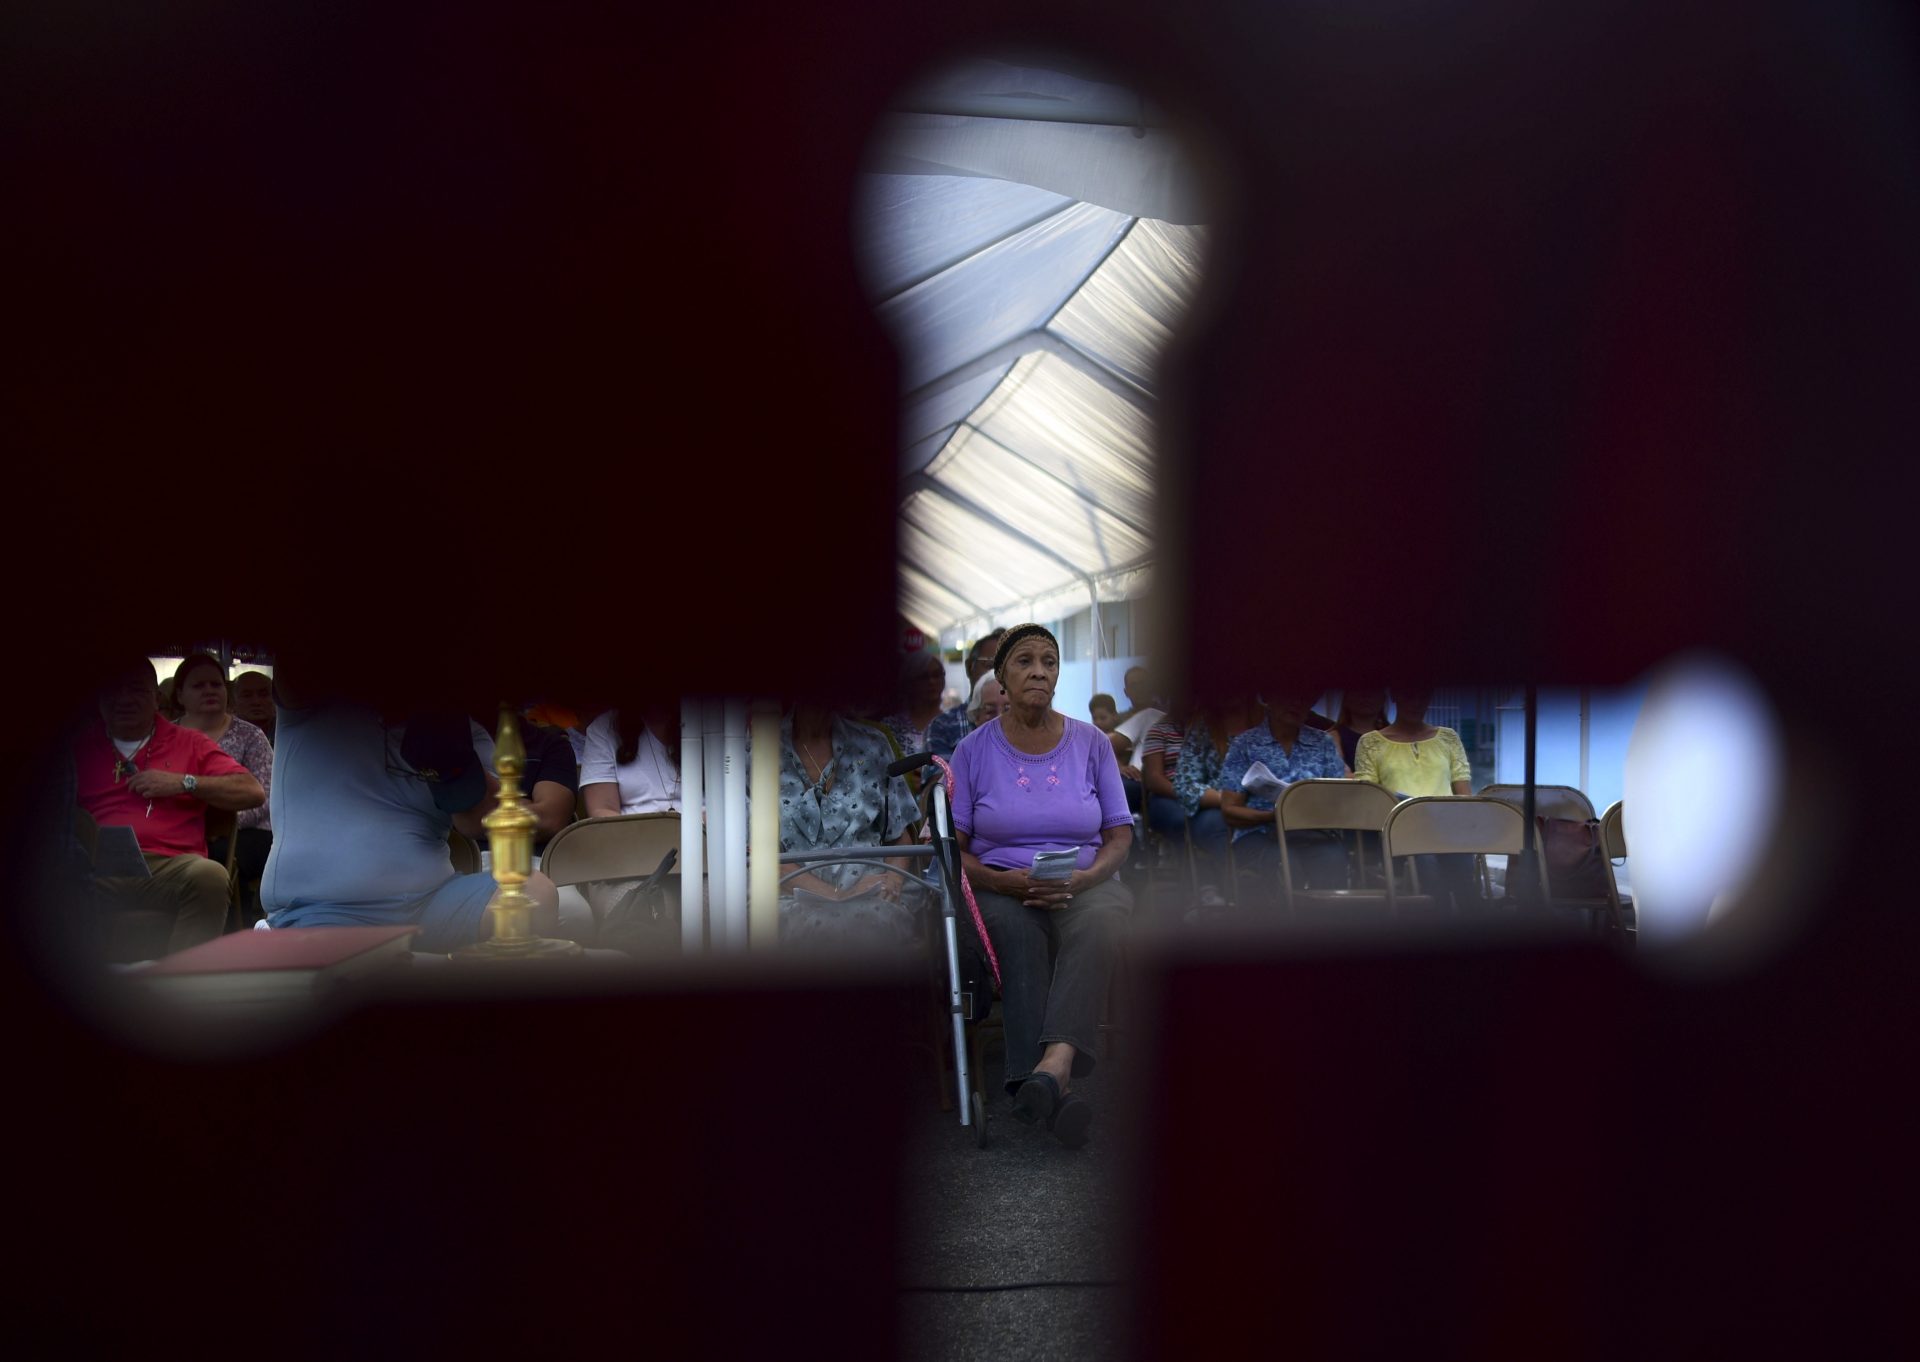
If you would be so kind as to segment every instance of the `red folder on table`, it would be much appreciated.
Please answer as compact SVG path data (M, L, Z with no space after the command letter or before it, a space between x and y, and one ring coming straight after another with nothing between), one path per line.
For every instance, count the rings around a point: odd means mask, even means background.
M408 941L420 929L410 926L317 927L234 932L161 959L135 975L158 994L196 1002L219 1003L251 1003L310 998L341 982L403 964L409 957Z

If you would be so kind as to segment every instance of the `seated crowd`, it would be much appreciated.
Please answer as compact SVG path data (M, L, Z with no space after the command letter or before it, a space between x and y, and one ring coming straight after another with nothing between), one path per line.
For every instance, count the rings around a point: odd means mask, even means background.
M1094 1064L1099 1016L1119 939L1144 868L1136 828L1193 858L1199 908L1223 904L1237 875L1275 884L1280 860L1273 815L1275 793L1298 779L1359 778L1406 796L1470 793L1467 757L1457 733L1425 722L1429 693L1409 686L1385 691L1346 691L1336 719L1313 712L1310 694L1223 695L1168 705L1142 666L1125 674L1126 710L1096 694L1086 723L1054 709L1061 650L1047 628L1028 624L982 637L965 658L969 694L943 713L944 668L934 651L908 656L889 704L789 707L780 724L780 846L783 855L909 845L930 836L926 800L936 780L947 786L966 885L1001 991L1015 1111L1073 1145L1085 1139L1089 1114L1070 1086ZM418 927L417 950L448 951L484 938L493 877L456 870L452 850L462 836L484 844L483 818L497 803L494 715L386 707L295 670L226 679L212 656L186 657L163 689L148 662L132 665L99 693L98 713L71 745L76 803L95 827L131 827L148 872L98 877L95 891L112 906L142 910L165 934L106 942L109 959L174 952L262 916L269 927L407 923ZM596 712L543 701L521 707L526 762L520 785L536 821L537 850L576 818L681 812L678 700L655 695ZM914 942L927 930L931 863L890 856L834 862L814 856L782 862L781 938L826 947ZM1339 886L1350 872L1338 833L1288 833L1287 860L1297 886ZM536 872L528 882L537 933L565 932L556 885ZM639 881L613 880L580 886L592 920L605 920ZM890 763L917 750L936 754L940 769L890 777ZM1472 892L1471 875L1440 864L1427 868L1455 896ZM652 944L677 951L677 925Z

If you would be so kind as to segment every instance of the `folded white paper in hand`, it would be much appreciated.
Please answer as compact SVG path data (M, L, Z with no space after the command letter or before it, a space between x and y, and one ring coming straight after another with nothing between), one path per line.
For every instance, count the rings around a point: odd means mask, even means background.
M1078 851L1074 848L1045 849L1036 853L1029 878L1034 881L1063 881L1069 879L1077 867Z
M1276 801L1292 782L1281 780L1263 762L1256 760L1250 766L1241 781L1243 790L1250 798Z

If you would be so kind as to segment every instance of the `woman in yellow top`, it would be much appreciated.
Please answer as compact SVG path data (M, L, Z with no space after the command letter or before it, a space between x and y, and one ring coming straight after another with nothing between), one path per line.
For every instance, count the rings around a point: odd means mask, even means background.
M1470 765L1457 731L1428 724L1424 718L1432 696L1426 688L1396 687L1389 691L1395 707L1395 720L1387 727L1362 734L1355 752L1354 777L1376 783L1402 797L1472 794ZM1457 906L1480 898L1472 855L1415 856L1423 890L1444 899L1450 895Z
M1424 716L1432 698L1429 690L1398 686L1390 691L1396 717L1389 726L1361 734L1354 756L1354 777L1376 783L1403 797L1472 794L1470 766L1457 731L1428 724Z

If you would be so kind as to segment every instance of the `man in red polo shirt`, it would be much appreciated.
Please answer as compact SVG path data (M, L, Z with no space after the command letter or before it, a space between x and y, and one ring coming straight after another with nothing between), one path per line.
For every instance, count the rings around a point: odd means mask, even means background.
M174 724L157 714L157 681L150 661L143 660L101 688L98 698L102 724L88 727L75 741L73 752L79 805L101 826L122 825L133 828L152 877L99 880L101 890L137 905L171 912L174 923L167 948L170 953L218 936L224 927L229 884L224 866L207 859L206 808L238 811L260 806L266 798L258 781L203 734Z

